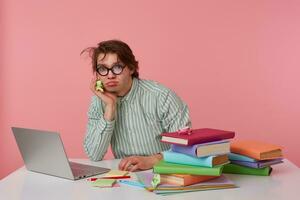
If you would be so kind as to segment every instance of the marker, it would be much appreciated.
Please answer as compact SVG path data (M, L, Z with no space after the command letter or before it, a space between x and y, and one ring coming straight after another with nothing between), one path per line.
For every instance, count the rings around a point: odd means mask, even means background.
M143 188L145 188L145 185L139 182L135 181L124 180L120 180L117 182L132 186Z

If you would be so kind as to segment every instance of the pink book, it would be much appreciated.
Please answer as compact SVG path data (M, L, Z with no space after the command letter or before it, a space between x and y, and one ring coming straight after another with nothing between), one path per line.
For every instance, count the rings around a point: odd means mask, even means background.
M196 144L197 144L216 141L220 140L229 139L233 138L235 136L235 132L208 128L197 129L193 129L185 128L187 129L176 131L178 132L162 133L161 135L162 137L161 142L165 142L166 143L182 145L189 146Z

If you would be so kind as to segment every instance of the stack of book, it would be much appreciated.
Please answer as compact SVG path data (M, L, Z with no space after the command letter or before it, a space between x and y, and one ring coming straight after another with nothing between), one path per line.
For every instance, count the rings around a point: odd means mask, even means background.
M183 175L175 182L174 183L175 179L171 183L167 182L164 182L165 179L160 175L161 179L161 183L157 186L153 186L153 180L156 174L155 174L151 172L144 171L140 171L142 172L136 172L136 177L137 175L138 180L143 186L145 188L149 191L162 195L167 195L181 193L186 192L190 192L208 190L222 189L235 188L236 186L233 182L224 176L222 175L217 178L212 179L208 180L208 179L200 181L200 180L197 182L193 184L188 184L185 186L181 186L186 184L189 179L193 175ZM180 175L176 176L180 177Z
M229 158L231 163L224 166L223 172L226 173L253 175L269 176L272 171L272 165L278 164L283 162L282 148L276 145L263 142L256 141L252 141L248 140L249 141L235 141L231 143L231 153L229 154Z
M221 176L223 167L225 164L229 163L228 155L226 154L230 153L230 139L234 138L235 132L205 128L203 129L187 129L171 133L163 133L161 142L171 143L171 150L163 152L163 159L153 167L153 171L155 174L159 174L160 180L160 184L156 187L148 187L148 189L160 194L191 191L214 189L222 189L235 187L234 183L233 183L224 176Z

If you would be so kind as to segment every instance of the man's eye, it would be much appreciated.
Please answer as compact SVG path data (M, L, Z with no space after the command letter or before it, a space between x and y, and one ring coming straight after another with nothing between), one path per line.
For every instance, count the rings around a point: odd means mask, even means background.
M98 67L98 69L96 70L100 71L104 71L108 70L104 67Z
M122 64L117 64L115 67L115 68L122 69L126 66Z
M117 68L118 68L118 69L123 67L120 65L115 65L112 67Z

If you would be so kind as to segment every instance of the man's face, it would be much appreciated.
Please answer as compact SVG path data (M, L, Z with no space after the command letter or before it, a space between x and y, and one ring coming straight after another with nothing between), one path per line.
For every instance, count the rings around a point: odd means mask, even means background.
M126 94L130 89L132 81L132 74L135 72L130 70L126 65L125 67L121 73L122 74L116 75L110 70L106 76L101 76L98 72L97 75L98 79L99 79L103 82L104 88L106 91L117 94L118 96L122 96ZM97 62L97 66L101 65L103 67L110 69L114 66L118 65L120 66L124 66L124 65L118 58L117 54L113 53L107 53L104 58L104 54L100 53L98 57Z

